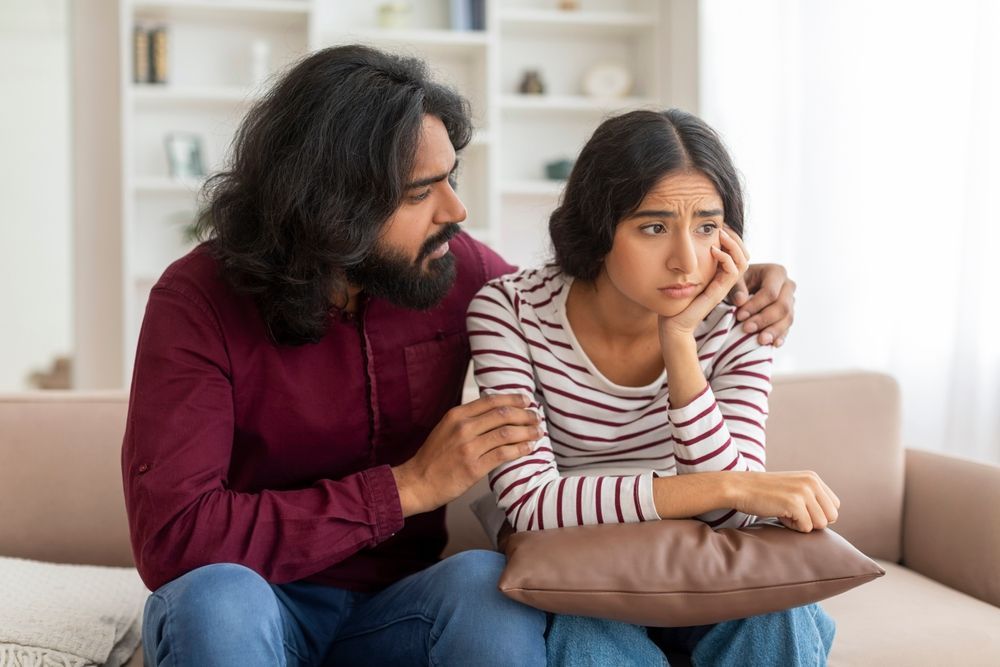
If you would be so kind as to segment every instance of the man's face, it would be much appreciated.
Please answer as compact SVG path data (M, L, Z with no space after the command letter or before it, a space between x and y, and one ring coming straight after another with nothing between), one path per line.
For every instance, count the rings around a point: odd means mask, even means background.
M383 298L399 306L417 309L427 309L439 302L448 292L455 278L454 256L449 253L448 241L461 231L458 224L466 220L467 212L454 190L454 178L457 167L456 155L443 123L437 117L424 115L412 174L408 182L403 201L388 221L373 251L361 264L346 271L348 281L371 295Z

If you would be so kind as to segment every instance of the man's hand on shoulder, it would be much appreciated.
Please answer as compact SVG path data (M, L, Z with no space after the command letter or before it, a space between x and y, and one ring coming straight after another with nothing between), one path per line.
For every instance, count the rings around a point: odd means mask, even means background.
M748 333L760 332L757 338L762 345L774 344L777 348L783 344L794 319L795 282L789 278L783 266L776 264L750 264L742 282L738 282L730 293L729 301L738 307L737 319L743 323L743 330Z
M534 443L542 436L536 412L528 410L530 401L524 394L497 394L485 396L449 411L431 433L416 454L403 464L392 468L404 517L433 510L457 498L495 467L531 453Z

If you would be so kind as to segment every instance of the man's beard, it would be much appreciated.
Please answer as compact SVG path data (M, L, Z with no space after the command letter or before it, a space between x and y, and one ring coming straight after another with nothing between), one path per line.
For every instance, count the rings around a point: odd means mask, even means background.
M446 226L444 230L424 243L415 261L411 261L402 251L377 244L371 253L359 264L345 270L346 279L353 285L359 287L370 296L382 298L399 307L421 310L426 310L436 305L446 296L454 282L456 274L455 259L451 253L430 261L426 269L422 266L426 257L443 243L460 233L460 225L452 223Z

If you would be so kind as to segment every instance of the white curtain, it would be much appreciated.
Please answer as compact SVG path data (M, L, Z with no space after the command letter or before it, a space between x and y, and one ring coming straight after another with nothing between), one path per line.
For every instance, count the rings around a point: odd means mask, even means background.
M905 445L1000 462L1000 283L997 279L1000 227L1000 6L992 0L913 3L900 0L817 2L789 0L701 0L701 115L723 135L743 176L748 194L747 240L753 261L775 261L786 265L798 284L796 321L786 345L777 354L779 372L858 368L883 370L902 384Z

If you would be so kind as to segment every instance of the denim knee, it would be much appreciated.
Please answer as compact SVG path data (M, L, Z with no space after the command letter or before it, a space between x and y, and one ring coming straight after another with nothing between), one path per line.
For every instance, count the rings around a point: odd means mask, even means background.
M778 664L798 667L802 666L825 665L833 641L834 623L818 605L812 604L790 609L717 624L700 640L692 654L693 663L724 666L750 664Z
M545 657L544 640L546 613L507 598L498 588L499 579L506 563L505 557L496 551L470 550L453 555L435 566L434 576L441 592L446 592L438 620L445 622L436 629L441 632L432 655L463 655L468 651L479 652L479 664L520 664L527 665L544 664Z
M468 550L460 552L441 561L437 566L435 577L440 577L439 582L446 588L454 588L496 589L499 578L506 564L506 559L504 555L494 551L480 550Z
M241 565L224 563L202 566L157 589L146 602L143 623L143 641L149 665L172 664L178 655L201 656L204 660L217 648L228 646L235 648L244 641L249 646L268 646L265 652L270 655L274 650L283 655L281 639L281 617L276 598L270 586L259 574Z

